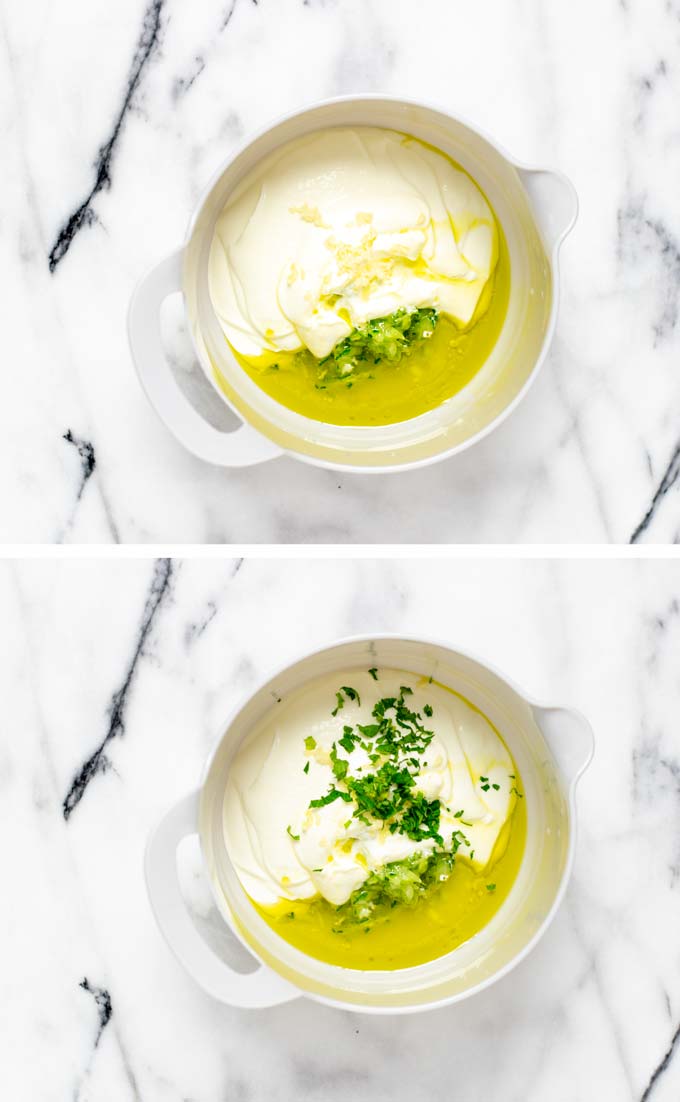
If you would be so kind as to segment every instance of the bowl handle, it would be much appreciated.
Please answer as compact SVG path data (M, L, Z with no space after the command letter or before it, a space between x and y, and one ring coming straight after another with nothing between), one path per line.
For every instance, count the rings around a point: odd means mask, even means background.
M160 322L160 307L165 298L182 290L182 262L183 250L179 249L156 265L138 284L131 298L128 315L128 334L133 361L141 384L152 407L170 431L188 451L206 462L225 467L244 467L266 461L282 454L281 450L249 425L244 423L232 432L220 432L202 418L184 396L173 376L162 346Z
M530 169L519 167L518 172L530 199L535 217L550 251L556 250L573 227L578 216L578 199L576 191L570 180L560 172L542 169Z
M536 721L554 757L563 776L569 785L575 783L589 765L594 753L594 736L592 728L584 716L576 710L558 707L548 707L534 706L533 710Z
M180 890L177 870L176 853L180 840L197 832L199 794L198 790L185 797L165 814L150 836L145 853L145 878L152 909L160 929L173 953L187 971L208 994L222 1002L241 1008L256 1008L269 1007L290 1001L300 996L299 990L262 964L252 973L237 973L212 951L200 935L189 914Z

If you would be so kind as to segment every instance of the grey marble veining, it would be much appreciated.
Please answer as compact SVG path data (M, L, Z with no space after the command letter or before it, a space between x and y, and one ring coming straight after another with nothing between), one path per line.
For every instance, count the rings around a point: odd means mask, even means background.
M374 1099L489 1098L503 1102L675 1102L680 1094L680 678L680 566L677 562L379 561L246 561L23 562L0 567L2 733L0 739L0 826L4 887L0 911L0 1081L3 1097L26 1102L71 1098L86 1102L210 1102L217 1100L343 1102L349 1097ZM142 856L148 832L169 806L199 783L203 762L227 714L271 669L344 634L379 630L434 635L480 655L540 700L580 707L595 728L596 756L578 789L579 832L573 879L557 918L535 951L507 979L457 1007L396 1019L342 1013L302 999L279 1009L245 1012L223 1007L201 992L171 955L152 919L143 881ZM199 928L220 953L233 953L203 877L195 838L179 849L183 887Z
M680 42L677 6L664 0L603 0L598 4L527 0L461 6L446 0L431 0L416 11L404 0L218 0L189 5L173 0L75 0L65 8L39 0L30 5L6 4L0 17L4 218L0 224L3 260L5 384L0 420L0 538L5 541L474 542L678 541L680 417L678 307L680 291L680 122ZM384 91L438 102L478 123L521 160L563 168L581 195L580 221L564 247L562 308L553 350L535 387L511 419L473 450L431 469L383 478L326 473L285 458L245 472L213 469L185 454L151 412L134 376L125 335L126 306L137 278L181 241L188 217L207 179L236 143L277 114L319 98L356 90ZM227 415L192 364L176 303L167 305L168 349L183 387L214 421Z

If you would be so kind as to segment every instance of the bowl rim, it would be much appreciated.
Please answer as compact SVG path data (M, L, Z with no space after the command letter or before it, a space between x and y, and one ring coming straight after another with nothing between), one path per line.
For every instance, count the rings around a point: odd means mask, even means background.
M312 102L279 115L254 131L234 148L214 172L200 194L188 222L182 247L182 283L184 287L185 257L199 218L210 196L229 166L252 145L284 124L317 110L342 104L383 102L436 113L462 125L484 141L512 168L519 173L545 172L560 179L573 192L574 210L572 218L550 244L546 242L543 232L535 216L533 204L529 199L532 219L543 245L551 279L551 301L548 321L540 348L531 371L514 397L488 424L468 438L433 454L395 464L343 463L324 456L315 456L294 448L282 446L237 409L219 386L211 373L205 370L202 355L191 326L189 330L194 353L209 382L221 399L242 422L256 429L266 439L280 448L281 453L312 466L348 473L389 474L426 467L460 453L480 442L507 419L527 394L545 361L554 336L559 309L560 287L559 252L578 215L578 199L575 189L564 173L549 167L531 165L516 159L483 129L475 125L465 116L454 113L442 105L434 102L376 92L345 94Z
M594 752L594 734L591 726L584 714L570 706L542 702L529 694L497 667L468 649L455 646L440 637L398 632L376 632L342 636L295 657L271 671L231 709L204 764L198 787L200 809L207 780L215 758L234 721L251 700L279 676L319 655L342 646L369 643L373 641L396 641L440 648L475 663L496 677L515 693L531 710L538 709L548 710L563 709L581 721L590 733L590 749L584 760L571 777L566 778L556 761L556 768L564 786L564 794L568 812L569 835L564 867L553 901L543 920L521 950L496 972L471 987L453 995L412 1005L384 1006L359 1004L304 988L288 975L280 971L261 955L243 935L235 922L227 920L210 875L199 822L197 828L202 858L213 898L220 915L243 946L260 965L283 977L305 997L330 1007L368 1014L402 1014L426 1012L447 1005L453 1005L481 992L510 974L533 950L551 925L562 902L572 875L577 837L576 789L580 779L591 763Z

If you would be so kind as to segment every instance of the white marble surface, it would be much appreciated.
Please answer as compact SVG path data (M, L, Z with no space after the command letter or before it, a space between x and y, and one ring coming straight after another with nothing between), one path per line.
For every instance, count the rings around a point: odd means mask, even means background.
M493 0L479 5L430 0L416 8L405 0L122 0L71 0L67 3L4 4L0 45L0 133L3 147L2 204L4 402L0 403L0 537L3 541L358 542L408 541L509 542L677 540L680 533L680 418L678 297L680 293L680 117L680 44L677 3L666 0ZM191 210L206 180L234 145L273 116L318 98L361 89L431 99L474 120L522 160L561 168L573 178L581 198L581 218L563 253L564 293L556 342L539 382L507 424L471 452L436 467L389 478L338 476L285 459L246 471L215 470L186 455L156 420L135 379L126 343L125 316L131 289L143 272L180 242ZM192 369L177 309L167 311L168 341L182 382L214 418L217 399Z
M492 1099L496 1102L676 1102L680 1094L680 677L680 563L275 561L131 562L25 562L0 568L2 735L0 743L0 833L4 884L0 912L0 1090L11 1102L128 1102L233 1102L343 1102L352 1099ZM479 997L434 1013L394 1019L347 1014L301 1000L278 1009L244 1012L220 1006L199 990L172 957L153 922L143 885L142 858L147 833L167 807L197 783L204 758L227 712L271 668L342 634L377 630L432 633L481 654L537 697L580 707L596 729L597 755L578 792L580 827L574 874L564 905L538 949L510 976ZM194 845L181 860L189 897L202 928L217 933Z

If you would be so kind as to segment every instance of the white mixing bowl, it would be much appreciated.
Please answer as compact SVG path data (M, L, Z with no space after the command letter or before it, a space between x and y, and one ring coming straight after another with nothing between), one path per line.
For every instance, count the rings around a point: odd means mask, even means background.
M179 960L209 994L228 1004L241 1007L272 1006L303 995L345 1009L385 1013L424 1010L459 1001L499 979L524 958L545 931L564 894L572 866L575 836L575 785L593 754L593 734L586 720L574 710L537 705L487 664L440 643L389 636L373 636L344 640L290 664L261 686L229 720L206 767L202 785L169 811L151 835L146 852L146 878L151 904L160 928ZM228 770L239 744L262 717L298 687L321 675L374 665L395 668L433 678L459 692L484 713L499 730L519 767L526 802L527 834L523 860L514 886L491 921L471 939L451 952L428 963L393 971L362 971L331 965L306 955L278 936L257 913L244 891L226 850L223 831L223 807ZM187 910L178 884L176 850L183 837L197 833L216 904L226 923L261 965L250 973L237 972L215 955L200 936Z
M441 110L418 103L383 96L361 95L334 99L288 115L250 140L223 164L205 192L191 220L184 245L164 259L142 280L132 296L129 314L129 336L133 359L142 385L154 409L177 439L196 456L220 466L248 466L286 453L313 464L343 470L377 471L402 470L424 465L461 451L486 435L508 415L528 389L544 359L555 328L558 301L558 249L577 215L577 198L571 183L559 173L521 166L472 126ZM260 160L285 143L305 133L327 127L364 125L395 129L430 143L458 161L486 193L504 230L510 257L510 299L503 329L486 363L462 391L435 409L404 422L376 427L338 426L311 419L286 408L264 392L239 365L229 350L211 303L208 288L208 257L216 220L236 185ZM161 344L160 305L169 294L182 291L197 359L216 392L239 416L244 424L230 433L217 431L192 407L176 383Z

